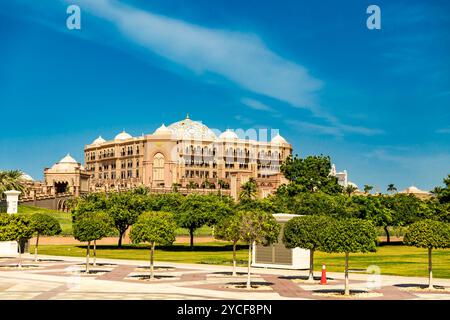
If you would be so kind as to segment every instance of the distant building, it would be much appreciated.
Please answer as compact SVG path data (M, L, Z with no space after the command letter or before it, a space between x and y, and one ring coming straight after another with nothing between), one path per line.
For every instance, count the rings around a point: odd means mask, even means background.
M64 193L69 193L78 196L81 194L89 192L89 179L90 175L85 170L85 168L68 154L58 162L54 164L51 168L46 168L44 172L46 193L53 195Z
M232 196L236 197L240 190L240 186L251 178L256 180L260 192L259 196L264 197L271 193L286 181L280 171L280 165L292 152L292 147L284 138L277 134L268 141L259 141L255 139L241 139L233 130L227 130L217 135L209 128L200 122L191 120L187 115L186 119L176 122L168 126L162 125L151 134L134 137L124 131L115 136L113 140L105 140L100 136L90 144L85 146L85 155L86 171L90 176L90 190L128 188L142 185L154 188L171 189L174 185L183 188L220 188L228 185Z
M244 131L245 138L239 138L238 134L231 130L216 133L201 122L191 120L187 115L186 119L176 122L168 126L162 125L151 134L134 137L124 131L118 134L111 140L105 140L100 136L84 148L85 166L78 162L69 154L51 167L44 170L44 182L35 181L28 175L24 174L23 179L29 188L27 193L22 196L22 200L35 202L40 199L47 199L52 196L61 197L68 195L78 196L85 193L100 191L118 191L130 189L139 186L146 186L156 192L169 192L176 189L185 194L194 191L204 193L217 192L213 189L222 189L223 193L237 198L242 185L253 177L258 185L259 197L265 197L274 192L282 183L288 183L280 171L280 165L292 152L292 146L280 135L276 134L268 141L249 137ZM64 206L61 201L56 207Z
M427 198L431 196L432 195L430 192L422 190L414 186L411 186L399 192L401 194L411 194L416 196L420 198Z
M343 186L345 188L350 185L355 187L357 191L359 191L359 187L354 183L348 180L348 175L347 170L345 170L341 172L338 172L337 173L335 164L332 164L330 175L337 177L339 185Z

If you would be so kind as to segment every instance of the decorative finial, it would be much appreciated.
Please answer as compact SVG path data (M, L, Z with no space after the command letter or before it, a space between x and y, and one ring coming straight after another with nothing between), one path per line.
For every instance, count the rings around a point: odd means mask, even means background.
M186 119L190 119L189 116L189 112L188 114L187 112Z

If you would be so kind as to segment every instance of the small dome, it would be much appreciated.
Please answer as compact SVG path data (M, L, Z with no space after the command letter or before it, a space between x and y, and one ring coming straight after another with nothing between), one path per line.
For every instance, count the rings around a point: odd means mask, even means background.
M52 166L51 169L52 170L56 172L66 172L76 170L74 169L79 168L80 164L72 157L68 154L57 163Z
M99 137L95 139L92 143L92 145L99 145L107 141L100 136Z
M192 139L205 140L215 140L216 136L214 132L209 128L205 125L200 122L191 120L187 114L186 119L176 122L172 124L167 127L175 137L179 139L188 140Z
M65 157L61 159L58 163L62 163L77 164L77 161L72 157L71 156L69 152Z
M34 180L31 176L25 173L22 173L21 177L19 178L22 180L26 181L33 182Z
M172 131L169 129L168 129L163 123L159 128L155 130L154 135L163 135L170 134L168 135L172 134Z
M122 131L122 132L116 135L114 139L115 140L127 140L132 138L132 136L126 132L124 131Z
M278 144L287 144L287 142L281 135L277 134L276 136L272 138L271 143Z
M220 134L219 138L222 139L238 139L238 137L236 133L229 129L227 129L227 130Z
M430 192L425 191L420 189L415 186L410 186L404 190L400 191L400 193L413 194L427 194Z

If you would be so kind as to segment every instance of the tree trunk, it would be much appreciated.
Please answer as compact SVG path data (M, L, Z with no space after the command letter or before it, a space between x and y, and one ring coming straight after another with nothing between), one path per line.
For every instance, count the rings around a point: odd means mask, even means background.
M95 268L96 264L96 240L94 240L93 255L93 265Z
M39 233L38 233L36 238L35 251L34 249L35 253L34 252L35 256L35 262L38 262L38 257L37 259L38 253L38 249L39 237Z
M122 239L124 235L125 231L119 231L119 235L120 233L118 243L118 248L122 248Z
M348 268L349 253L347 251L345 254L345 290L344 294L347 296L350 295L349 285Z
M21 241L17 241L18 245L19 259L18 264L18 268L22 268L22 254Z
M86 274L90 273L89 272L89 264L90 260L89 262L90 248L90 241L88 241L86 256Z
M190 237L190 249L193 250L194 248L194 229L192 228L189 229Z
M153 280L154 278L154 258L155 242L152 242L151 246L150 261L150 279Z
M233 265L232 276L236 276L237 275L236 270L236 249L237 241L234 241L233 244Z
M310 252L310 265L309 276L308 281L313 281L314 279L314 249L311 249Z
M390 243L390 236L388 228L388 226L384 226L384 230L386 234L387 239L387 243Z
M433 283L432 285L433 280L432 269L432 248L428 248L428 261L429 279L429 289L433 289Z
M247 289L251 289L251 268L252 250L252 243L249 243L248 256L248 271L246 287Z

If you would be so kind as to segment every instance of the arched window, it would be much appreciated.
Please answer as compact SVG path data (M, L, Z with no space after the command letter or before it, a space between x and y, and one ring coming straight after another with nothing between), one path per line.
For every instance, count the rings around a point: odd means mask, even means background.
M153 159L153 179L154 181L163 182L164 180L164 155L160 153L156 153Z

